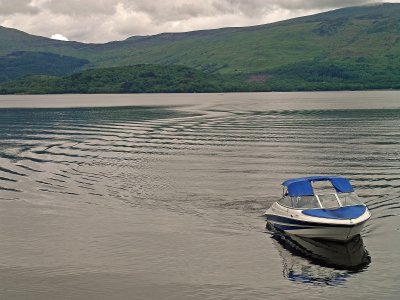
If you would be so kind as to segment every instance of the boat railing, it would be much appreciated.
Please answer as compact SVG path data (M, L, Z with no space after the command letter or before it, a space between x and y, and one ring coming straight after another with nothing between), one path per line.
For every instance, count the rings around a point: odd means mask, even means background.
M300 209L334 209L346 206L353 205L359 205L363 203L358 199L357 195L353 192L354 193L324 193L314 194L314 196L294 196L284 195L278 202L282 205L289 208Z

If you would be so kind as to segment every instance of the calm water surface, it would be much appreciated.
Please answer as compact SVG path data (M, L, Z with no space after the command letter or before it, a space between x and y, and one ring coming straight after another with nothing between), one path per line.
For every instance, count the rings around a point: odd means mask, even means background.
M330 93L290 93L198 95L133 95L0 96L0 299L275 299L398 299L400 284L400 92L334 92ZM277 238L266 232L262 213L281 193L280 182L291 177L318 174L337 174L349 177L361 196L371 209L372 217L362 232L363 238L348 245L326 244Z

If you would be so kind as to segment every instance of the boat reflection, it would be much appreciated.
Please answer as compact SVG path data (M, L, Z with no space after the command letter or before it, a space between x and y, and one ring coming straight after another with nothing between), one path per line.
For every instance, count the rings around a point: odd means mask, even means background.
M344 283L352 274L364 271L371 262L369 254L364 245L362 237L359 235L345 243L304 238L279 232L270 232L275 245L282 259L284 277L292 281L316 285L339 285Z

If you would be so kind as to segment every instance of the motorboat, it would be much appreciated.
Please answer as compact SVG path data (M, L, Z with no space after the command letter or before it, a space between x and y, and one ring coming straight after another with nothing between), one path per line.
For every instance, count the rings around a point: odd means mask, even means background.
M367 206L361 202L348 179L338 176L311 176L309 177L295 178L282 182L283 194L280 200L274 203L265 213L268 224L277 230L290 234L308 238L313 238L340 241L347 241L360 234L365 223L371 216Z

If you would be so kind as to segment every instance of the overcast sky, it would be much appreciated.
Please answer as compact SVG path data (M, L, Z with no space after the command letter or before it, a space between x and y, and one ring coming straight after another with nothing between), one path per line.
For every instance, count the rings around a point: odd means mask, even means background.
M268 23L299 16L306 15L341 7L359 5L370 3L383 2L378 0L235 0L0 0L0 25L19 29L32 34L61 39L65 37L71 40L86 42L105 42L115 40L121 40L134 35L145 35L166 32L173 32L234 26L244 26ZM393 0L389 2L400 2Z

